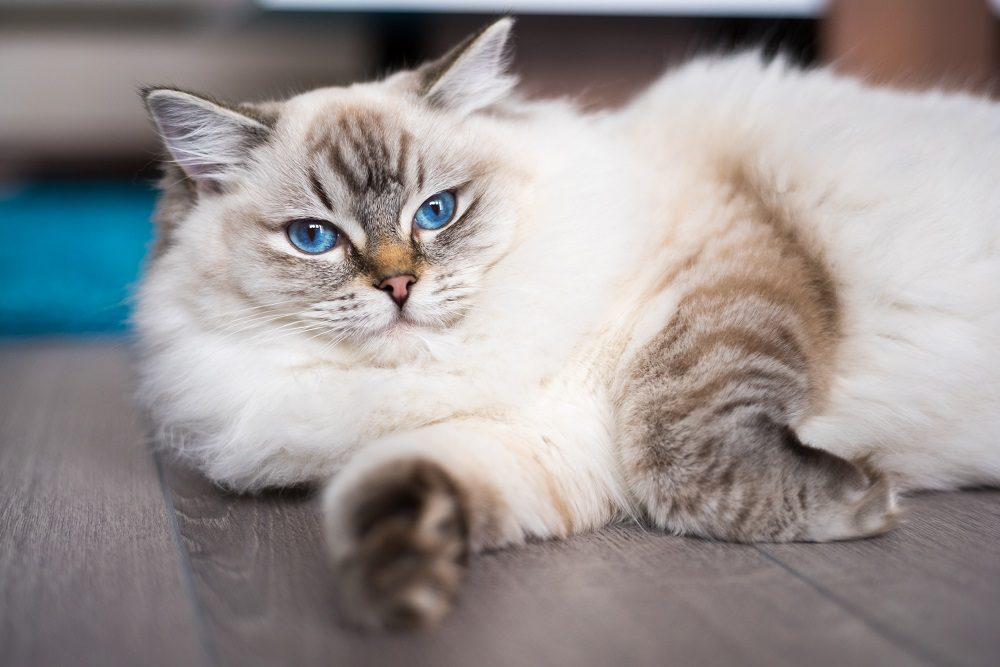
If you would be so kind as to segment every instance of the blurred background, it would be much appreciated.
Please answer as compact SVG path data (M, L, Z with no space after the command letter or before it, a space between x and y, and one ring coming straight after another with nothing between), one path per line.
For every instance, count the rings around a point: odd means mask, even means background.
M263 0L0 0L0 336L119 334L127 330L129 296L152 233L150 223L159 150L135 90L142 84L169 84L235 101L282 97L320 85L335 85L378 76L440 53L498 13L512 11L518 18L515 67L529 93L573 95L591 109L620 104L671 64L697 54L753 47L782 52L804 64L826 64L876 83L911 89L938 87L995 96L1000 68L1000 0L508 0L502 3L468 0L417 1Z

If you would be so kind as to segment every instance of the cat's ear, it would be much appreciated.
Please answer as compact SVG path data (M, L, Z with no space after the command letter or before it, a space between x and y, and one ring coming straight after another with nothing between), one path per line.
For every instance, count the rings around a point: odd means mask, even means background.
M508 47L513 21L511 17L505 17L491 24L468 38L441 58L426 65L417 72L421 77L423 95L432 105L464 113L470 113L496 103L508 95L517 82L517 78L507 72L509 61Z
M189 93L167 88L149 88L142 92L144 101L169 153L180 168L199 185L210 189L218 189L246 159L251 149L267 138L270 128L261 121L235 110Z

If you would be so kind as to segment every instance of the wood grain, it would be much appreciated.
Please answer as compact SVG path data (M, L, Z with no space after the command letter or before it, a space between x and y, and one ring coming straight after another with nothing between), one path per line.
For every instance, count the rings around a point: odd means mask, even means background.
M650 534L633 527L618 527L566 541L539 543L474 559L459 608L440 629L421 635L364 635L340 626L334 607L334 582L326 565L315 506L310 495L227 496L191 472L174 467L167 472L181 531L190 550L198 594L222 665L329 663L351 665L659 665L666 664L816 665L854 663L913 664L910 655L751 547Z
M1000 665L1000 490L983 490L958 493L924 494L902 500L906 517L902 527L878 539L822 545L821 549L804 545L780 545L760 547L764 551L884 636L911 647L914 655L926 663L956 665Z
M144 443L143 429L127 399L128 383L126 356L119 347L104 345L61 346L7 345L0 347L0 664L7 666L72 665L202 665L205 655L154 463Z

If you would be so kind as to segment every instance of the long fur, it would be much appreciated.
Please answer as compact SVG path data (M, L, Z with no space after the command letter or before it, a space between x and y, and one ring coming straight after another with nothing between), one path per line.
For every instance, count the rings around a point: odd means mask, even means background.
M699 60L671 72L620 112L586 115L564 102L525 102L509 95L495 29L481 54L466 51L455 60L467 69L445 78L452 107L428 104L425 75L404 73L382 82L314 91L286 101L268 139L251 148L231 192L199 195L151 266L142 285L136 319L143 351L141 396L155 416L165 442L223 486L243 490L335 479L323 502L335 557L350 560L358 549L353 517L371 477L394 462L427 460L460 482L473 551L584 530L645 509L640 487L626 479L620 445L623 372L669 321L697 275L678 266L733 217L732 179L742 180L829 275L838 307L836 340L821 394L792 426L803 442L847 460L863 461L901 489L946 489L1000 481L1000 111L995 103L967 96L872 89L824 70L806 72L754 55ZM390 215L406 238L415 206L432 193L468 181L482 184L475 235L439 265L428 262L408 304L419 324L394 328L395 305L363 278L355 288L358 316L337 310L343 287L332 256L306 266L279 230L282 222L298 217L333 219L360 249L389 261L367 212L388 206L382 198L349 213L364 167L366 146L386 147L372 159L402 164L419 152L431 156L424 190L400 191ZM333 201L333 214L308 192L311 167ZM434 617L443 604L426 590L407 599ZM431 286L445 288L449 266L459 284L454 302L435 297ZM314 161L316 145L343 161ZM213 134L200 117L198 134ZM180 167L197 151L185 148ZM330 290L309 291L326 279Z

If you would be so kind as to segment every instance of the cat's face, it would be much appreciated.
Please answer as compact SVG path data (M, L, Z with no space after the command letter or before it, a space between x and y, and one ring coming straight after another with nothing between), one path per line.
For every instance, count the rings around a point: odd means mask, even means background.
M380 349L408 335L455 326L472 307L490 269L511 247L518 217L521 170L517 159L481 112L508 91L512 81L502 73L502 55L509 24L501 21L438 62L375 84L317 90L265 108L225 108L188 94L163 89L148 92L146 100L172 154L191 181L194 204L171 230L160 269L199 273L201 288L186 297L219 324L275 332Z
M250 306L277 303L305 320L326 326L318 329L363 343L385 334L398 335L414 328L444 328L455 324L471 306L488 268L508 250L516 219L516 175L502 158L503 151L464 119L427 110L376 88L369 91L358 89L319 91L287 102L272 132L272 139L255 151L252 164L230 193L221 193L211 207L213 221L198 220L198 227L225 230L209 255L217 272L226 274L226 288L240 291ZM207 250L203 239L197 247Z

